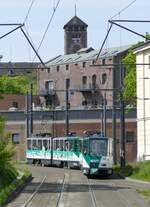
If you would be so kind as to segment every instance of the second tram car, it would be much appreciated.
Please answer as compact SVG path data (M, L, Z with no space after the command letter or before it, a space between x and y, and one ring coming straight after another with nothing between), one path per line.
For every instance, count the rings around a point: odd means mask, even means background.
M104 137L96 134L91 136L85 137L57 137L53 138L49 137L32 137L27 139L27 147L26 156L28 163L33 164L49 165L53 165L61 167L65 166L69 168L80 168L84 174L89 175L100 175L98 174L111 175L112 173L113 158L112 145L112 139L110 138Z

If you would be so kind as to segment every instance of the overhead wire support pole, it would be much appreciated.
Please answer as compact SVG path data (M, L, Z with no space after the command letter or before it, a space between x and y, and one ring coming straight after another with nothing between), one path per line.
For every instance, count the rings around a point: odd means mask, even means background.
M25 32L22 27L20 28L25 37L32 48L39 59L42 65L46 68L45 64L36 50L30 40Z
M130 20L126 19L124 20L118 19L120 20L116 19L111 20L109 21L118 22L124 22L128 23L126 22L139 23L150 23L150 20Z
M7 36L17 30L24 26L24 24L19 24L19 26L13 29L7 33L1 36L0 35L0 39L1 39ZM4 26L5 25L0 25L0 26ZM6 25L9 26L11 25Z
M106 107L106 92L104 95L104 135L106 138L107 134L107 129L106 127L107 123L106 117L107 118L106 114L107 116L106 112L107 108Z
M108 22L117 26L130 32L137 35L142 37L143 38L148 39L146 40L150 40L150 38L147 37L143 35L128 28L119 24L118 24L112 20L109 20Z
M124 168L126 164L126 153L125 144L126 140L125 139L125 104L123 96L123 89L124 85L123 87L124 72L124 68L122 65L120 68L120 85L121 89L120 94L120 130L121 134L120 147L120 162L121 168Z
M0 26L21 26L22 25L23 26L25 24L19 23L2 23L4 24L0 24Z
M110 32L112 28L112 22L108 30L104 40L102 44L98 54L96 58L96 62L97 61L100 55L106 41Z
M65 133L67 137L69 134L69 110L68 112L69 106L69 99L68 101L69 97L68 90L69 86L68 79L65 79L65 86L66 90L65 105L66 105L65 108Z

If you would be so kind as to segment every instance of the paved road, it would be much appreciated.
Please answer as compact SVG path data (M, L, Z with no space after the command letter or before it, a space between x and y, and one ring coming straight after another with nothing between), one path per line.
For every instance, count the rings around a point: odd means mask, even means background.
M103 178L87 179L80 171L76 170L72 170L57 168L35 167L30 167L33 175L33 179L31 183L24 189L20 195L9 204L8 203L7 207L67 207L128 207L150 207L150 202L136 192L137 189L150 189L150 184L145 184L133 182L126 180L121 179L114 176L108 179ZM32 202L28 202L26 206L25 204L27 200ZM36 189L37 194L33 195Z

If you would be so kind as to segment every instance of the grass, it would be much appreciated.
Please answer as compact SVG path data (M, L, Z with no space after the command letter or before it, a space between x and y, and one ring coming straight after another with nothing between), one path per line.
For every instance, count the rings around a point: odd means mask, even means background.
M120 174L126 177L130 177L131 178L140 180L145 181L149 181L150 183L150 161L146 161L142 162L139 162L131 164L126 165L126 167L125 168L121 168L119 167L121 166L117 165L113 167L114 171L115 172Z
M128 177L134 179L143 181L147 181L150 182L150 161L146 161L142 162L139 162L128 165L126 165L126 167L121 169L119 165L114 166L114 172L118 173L124 176L124 177ZM137 192L141 194L148 199L150 199L150 190L139 190L138 188Z
M148 199L150 198L150 190L137 190L137 192L141 194Z

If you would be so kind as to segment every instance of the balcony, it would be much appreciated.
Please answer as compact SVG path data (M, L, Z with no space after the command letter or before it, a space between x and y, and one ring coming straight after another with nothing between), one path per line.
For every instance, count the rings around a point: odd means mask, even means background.
M55 96L56 92L54 89L43 89L39 91L39 95L42 96L46 97L47 96Z
M79 86L78 85L78 90L83 93L93 93L94 91L94 93L98 90L98 86L95 84L83 84Z

